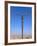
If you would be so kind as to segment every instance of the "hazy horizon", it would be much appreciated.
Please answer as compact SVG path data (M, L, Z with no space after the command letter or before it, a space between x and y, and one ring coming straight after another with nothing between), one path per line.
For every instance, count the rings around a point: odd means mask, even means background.
M10 39L22 39L22 32L21 34L13 33L11 31ZM24 39L29 39L30 38L31 40L32 36L31 34L25 34L27 33L23 34L23 39L26 38Z

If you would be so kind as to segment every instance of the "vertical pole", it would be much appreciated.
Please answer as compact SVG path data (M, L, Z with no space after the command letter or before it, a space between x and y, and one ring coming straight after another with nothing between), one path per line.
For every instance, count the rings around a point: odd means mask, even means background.
M23 38L23 21L24 17L22 15L22 40Z

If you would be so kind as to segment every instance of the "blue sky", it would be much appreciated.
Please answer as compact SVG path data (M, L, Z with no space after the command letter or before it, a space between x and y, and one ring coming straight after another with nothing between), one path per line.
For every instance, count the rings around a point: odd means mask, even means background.
M23 7L11 6L10 9L10 28L11 26L10 30L13 34L14 32L18 34L21 34L22 30L22 22L21 24L22 21L21 19L23 15L24 17L24 27L23 34L31 34L32 32L32 7Z

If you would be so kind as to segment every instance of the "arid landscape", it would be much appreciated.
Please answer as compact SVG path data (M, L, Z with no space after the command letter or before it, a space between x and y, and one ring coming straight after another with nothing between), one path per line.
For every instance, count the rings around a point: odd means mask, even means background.
M13 34L13 32L10 36L10 39L22 39L22 34L20 35L21 34L16 35L18 34ZM31 39L32 37L32 36L28 34L24 34L23 37L23 39Z

